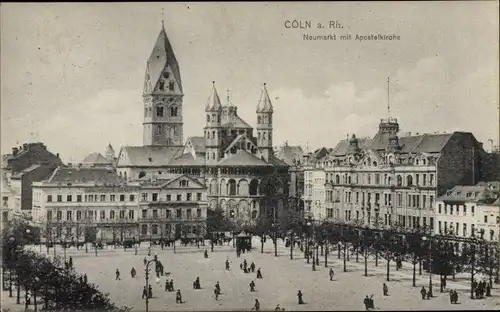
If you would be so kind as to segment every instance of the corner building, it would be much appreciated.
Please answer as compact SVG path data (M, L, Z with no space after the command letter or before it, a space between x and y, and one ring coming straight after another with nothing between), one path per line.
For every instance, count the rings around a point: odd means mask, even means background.
M277 220L286 217L288 213L287 195L288 191L288 165L273 154L273 107L265 83L256 109L257 121L256 134L252 127L238 115L237 106L228 98L226 103L222 103L214 83L205 107L206 120L203 136L190 137L183 141L183 92L180 69L164 27L163 26L146 66L146 71L143 96L144 105L143 146L126 146L121 148L116 166L118 174L127 180L132 181L139 179L161 179L163 175L184 174L197 179L207 186L207 199L210 209L221 208L238 223L246 223L257 218L262 213ZM276 189L271 195L267 184L275 185Z
M482 180L484 173L484 159L486 155L481 143L476 140L472 133L462 132L431 134L403 135L399 134L399 125L396 118L381 119L378 131L373 138L358 139L355 135L348 139L340 141L334 149L325 149L326 155L309 163L305 172L306 207L316 218L325 219L336 218L368 225L385 226L396 224L409 228L427 227L434 229L434 206L436 198L455 185L472 185Z

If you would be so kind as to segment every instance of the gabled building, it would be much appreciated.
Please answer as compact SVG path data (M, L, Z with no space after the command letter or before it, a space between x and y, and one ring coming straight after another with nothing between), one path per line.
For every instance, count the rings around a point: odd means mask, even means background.
M143 146L123 146L118 154L117 168L118 174L125 179L131 181L144 178L159 179L164 175L177 174L184 174L195 178L207 186L208 191L207 200L211 209L220 208L238 223L244 223L253 220L261 213L271 216L276 220L287 215L288 165L273 154L273 107L265 83L256 108L257 124L255 129L238 114L237 106L232 103L228 96L226 103L222 103L214 83L205 107L206 121L203 136L189 137L184 145L183 138L183 90L179 65L163 26L146 66L146 74L143 93L144 113L143 131L144 135ZM270 194L269 182L278 187Z
M127 181L118 175L113 169L96 167L58 167L48 179L33 184L33 219L43 228L44 236L48 240L84 241L86 229L92 229L99 240L107 242L137 239L144 240L154 240L194 236L203 236L205 228L207 200L205 186L197 180L185 175L177 175L162 179L151 179L143 178L136 181Z
M482 180L485 170L483 163L484 151L481 145L470 132L461 132L433 134L402 135L399 131L399 124L396 118L381 119L378 130L373 138L358 139L354 135L349 139L340 141L332 151L309 166L305 173L319 171L324 179L324 194L317 198L318 203L311 202L311 208L315 216L323 218L337 218L349 221L357 220L365 224L385 226L396 224L411 228L425 227L433 227L435 223L433 207L436 198L455 185L472 185Z

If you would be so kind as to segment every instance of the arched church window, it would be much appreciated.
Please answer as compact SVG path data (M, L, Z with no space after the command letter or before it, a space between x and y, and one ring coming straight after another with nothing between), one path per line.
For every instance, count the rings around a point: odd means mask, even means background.
M272 124L272 116L269 116L269 124Z
M171 106L170 109L170 116L173 117L177 117L178 113L178 108L175 106Z
M156 113L157 117L163 117L164 115L164 108L163 106L160 106L156 107Z
M266 138L266 132L263 132L262 135L262 139L265 140Z
M163 77L161 80L160 78L159 85L159 89L162 91L166 90L165 89L165 80Z
M413 177L410 175L408 175L407 178L407 186L409 187L413 185Z
M175 85L173 81L170 81L169 84L169 89L170 91L174 91L174 85Z
M272 133L269 133L268 138L270 141L272 139L271 134Z
M207 114L207 122L210 122L210 115Z
M262 123L261 122L261 116L258 116L258 124Z
M148 110L146 106L144 112L144 117L147 117Z
M215 131L212 131L212 138L216 138L215 133Z
M219 122L220 124L221 120L221 116L219 115L217 115L217 122Z

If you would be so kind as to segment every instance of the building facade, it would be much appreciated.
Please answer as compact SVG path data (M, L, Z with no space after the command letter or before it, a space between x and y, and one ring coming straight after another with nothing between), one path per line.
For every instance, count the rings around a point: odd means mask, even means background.
M2 155L2 217L6 220L11 219L14 215L18 216L31 217L32 199L32 182L41 181L49 177L53 170L63 164L58 154L51 153L43 143L26 143L21 146L12 148L12 154Z
M107 242L129 240L133 238L144 240L153 239L153 240L204 235L207 207L205 186L197 180L185 175L178 175L163 179L144 179L132 182L120 178L111 168L58 167L47 181L33 183L33 220L43 228L47 239L63 239L67 241L84 241L86 228L94 229L99 240Z
M409 228L433 227L435 223L434 208L435 199L456 184L474 184L481 180L484 174L483 157L485 153L481 143L477 141L471 133L459 132L436 134L419 134L415 135L399 133L399 125L396 118L381 119L378 131L373 138L364 138L358 139L355 135L338 143L335 148L326 151L326 155L310 162L305 169L305 189L308 194L306 201L316 218L336 218L348 221L355 221L372 226L388 226L396 224Z
M271 216L275 219L284 218L288 212L288 165L273 155L273 107L265 84L256 108L257 126L255 130L238 115L237 106L232 103L228 96L226 103L222 103L214 83L205 107L206 119L203 136L188 138L184 144L183 137L183 91L179 66L163 26L147 65L143 97L144 101L143 146L126 146L121 148L118 156L117 173L129 182L146 177L160 179L165 175L178 174L185 174L195 178L207 186L207 199L210 209L221 209L236 222L246 223L256 219L262 213ZM276 185L276 189L268 187Z
M500 199L498 187L500 183L488 183L482 182L472 186L456 186L446 192L436 200L435 211L435 225L436 233L443 234L449 234L461 237L472 237L470 236L482 237L489 241L499 241L500 233Z

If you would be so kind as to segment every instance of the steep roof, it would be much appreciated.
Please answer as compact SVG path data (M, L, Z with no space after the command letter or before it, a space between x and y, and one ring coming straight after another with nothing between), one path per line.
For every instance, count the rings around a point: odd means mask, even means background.
M89 182L112 183L119 183L123 181L119 176L114 170L107 168L97 168L99 167L90 168L64 167L58 167L51 176L46 182L53 183L79 183Z
M453 135L453 133L445 134L422 134L422 140L414 147L413 152L424 152L435 153L440 152Z
M197 157L195 158L190 152L176 158L172 159L169 165L182 166L204 166L205 164L205 158L203 157Z
M220 100L218 93L215 86L215 80L213 83L212 91L207 101L206 110L207 111L217 111L222 109L221 101Z
M156 42L154 46L149 59L147 63L146 74L149 78L152 84L152 88L154 89L160 79L160 76L168 64L179 88L180 92L182 92L182 88L181 77L178 63L175 56L173 49L170 43L164 27L163 25Z
M293 165L293 160L296 159L300 159L301 161L301 158L304 153L302 147L298 146L290 146L287 144L284 146L280 147L280 148L277 153L277 158L281 159L282 160L287 164L289 165Z
M268 163L273 165L276 166L282 166L287 167L289 166L286 162L281 159L280 159L273 155L271 155L268 160Z
M261 91L261 96L258 104L256 112L259 113L271 113L273 112L273 108L267 89L266 85L264 82L264 87L262 93Z
M252 154L244 150L239 149L235 154L229 154L229 156L219 161L218 165L227 166L273 166L263 160Z
M192 146L196 153L205 153L206 149L205 148L205 138L203 137L194 136L188 138L188 141L190 141Z
M183 147L148 146L125 146L121 150L117 166L125 166L155 167L168 166L172 159L183 154L182 153Z
M242 128L246 129L251 128L253 127L251 126L242 119L238 115L234 115L231 120L231 121L224 124L221 126L228 128Z
M30 172L42 166L38 164L34 164L36 165L32 165L29 167L11 176L11 178L15 179L20 178L26 173Z
M349 144L349 140L341 140L333 150L330 154L330 155L337 156L342 156L347 154L348 152ZM371 143L371 139L369 138L358 138L358 145L361 150L365 150L369 147Z
M100 153L94 152L85 157L82 161L82 163L91 164L110 164L110 161L108 160L103 156Z

